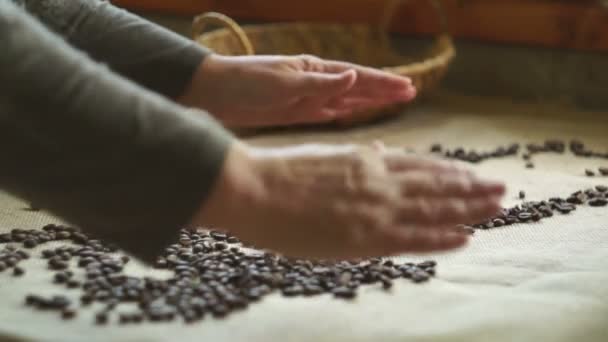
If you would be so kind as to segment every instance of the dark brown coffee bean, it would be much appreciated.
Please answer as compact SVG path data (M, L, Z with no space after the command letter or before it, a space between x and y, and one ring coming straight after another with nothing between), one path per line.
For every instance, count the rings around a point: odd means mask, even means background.
M62 312L62 318L65 319L73 319L76 315L76 311L72 309L64 309Z
M85 294L80 297L80 301L82 305L88 305L92 303L94 299L91 295L87 294Z
M518 219L524 222L528 221L532 219L532 215L530 213L526 212L523 212L517 215Z
M240 243L240 240L237 238L233 236L229 236L226 241L227 243L234 244Z
M24 274L25 274L25 270L22 268L17 266L13 268L13 275L16 276L20 276Z
M519 198L521 199L525 199L526 197L526 193L524 191L520 191L519 194Z
M392 288L393 284L392 280L390 278L383 275L380 278L380 280L382 284L383 289L387 290L391 288Z
M608 176L608 167L600 167L598 170L601 175L604 176Z
M430 279L430 275L425 271L421 270L415 270L417 271L413 272L412 277L411 276L412 281L416 283L420 283L428 281Z
M50 303L53 308L57 309L61 309L65 308L69 306L71 302L70 301L67 297L59 295L57 295L52 297Z
M29 306L37 305L37 304L41 302L42 298L39 296L29 294L31 295L27 295L25 299L25 304Z
M50 259L48 264L51 269L56 270L63 270L68 268L68 264L56 257L52 257L54 258Z
M70 278L63 272L59 272L54 275L54 282L60 284L67 282L67 280Z
M352 299L356 297L356 291L353 290L347 287L339 287L332 289L331 293L337 298L350 299Z
M608 186L598 185L597 187L596 185L596 190L601 193L604 193L608 192Z
M594 199L593 199L588 202L589 206L596 207L602 207L608 205L608 200L604 198L596 198Z
M417 265L418 267L423 268L435 267L437 266L437 262L433 260L428 260L423 262L422 262Z
M96 324L100 325L104 325L108 323L108 317L107 313L103 312L101 312L96 314L95 319Z
M7 267L12 267L16 265L18 261L18 259L14 257L11 256L4 259L4 262Z
M46 259L49 259L55 256L55 252L52 250L43 250L42 253L42 257Z
M504 220L500 219L495 219L492 221L494 226L497 227L501 227L505 225L507 223Z
M37 240L32 238L27 238L29 239L25 239L23 242L24 247L29 248L33 248L37 246L38 245L38 241Z
M227 239L227 235L224 233L215 231L211 231L213 232L210 232L210 236L217 241L224 241Z
M57 240L65 240L70 238L71 236L72 235L68 232L64 231L60 231L55 234Z
M18 250L17 249L16 254L21 260L25 260L30 258L30 254L23 250Z
M68 288L77 288L81 286L81 283L79 281L75 280L69 280L66 284Z

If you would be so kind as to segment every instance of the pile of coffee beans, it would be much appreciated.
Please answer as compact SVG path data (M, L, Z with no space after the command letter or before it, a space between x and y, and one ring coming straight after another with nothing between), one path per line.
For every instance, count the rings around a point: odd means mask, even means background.
M537 222L543 219L551 217L556 213L564 214L568 214L576 209L579 205L587 205L593 207L603 207L608 205L608 187L602 185L592 188L578 191L565 198L556 197L541 201L529 201L513 207L503 209L500 214L484 222L465 227L469 231L473 229L490 229L522 223ZM519 198L525 198L525 193L521 192Z
M514 156L519 153L520 145L518 144L513 144L504 147L500 146L492 151L486 152L477 151L473 149L466 150L461 147L456 148L452 150L444 148L441 144L433 144L430 149L431 153L440 154L444 157L450 159L454 159L472 163L478 163L489 159L498 158L502 158L510 156Z
M8 269L12 267L12 276L21 276L26 272L23 268L18 265L22 261L30 258L30 255L26 251L17 249L14 245L9 245L4 247L4 249L0 251L0 272L3 272Z
M288 258L274 254L255 250L243 245L236 237L217 231L181 230L178 242L167 247L156 262L155 267L171 271L172 275L167 279L130 276L123 271L130 258L119 254L115 246L87 236L74 227L50 224L39 230L13 230L9 233L0 235L0 242L17 244L38 245L49 241L70 240L73 244L42 250L39 257L47 260L48 269L54 273L49 281L65 290L73 289L80 292L80 300L77 304L64 295L46 297L30 293L25 299L25 304L36 309L60 313L64 320L77 316L78 310L100 302L104 308L95 312L95 324L104 325L113 321L119 324L172 321L180 318L186 322L196 322L208 315L219 318L245 308L272 293L279 293L287 297L329 294L335 298L348 300L355 298L361 286L377 284L388 291L396 279L406 279L414 283L422 283L430 280L436 273L436 263L432 261L398 264L380 258L352 261L313 261ZM10 259L11 266L30 255L8 244L0 260ZM120 310L123 303L135 303L136 309Z

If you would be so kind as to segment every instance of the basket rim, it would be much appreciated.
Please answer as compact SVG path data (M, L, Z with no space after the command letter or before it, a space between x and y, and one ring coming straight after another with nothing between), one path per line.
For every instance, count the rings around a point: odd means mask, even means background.
M376 68L400 74L419 74L427 72L430 70L446 66L449 64L456 54L451 35L447 33L433 34L434 46L430 51L436 51L426 58L401 65L387 66L381 66ZM294 29L298 27L304 27L310 29L346 28L357 29L365 29L380 30L377 26L371 24L359 23L344 23L295 21L293 22L285 22L241 25L241 28L246 32L257 33L278 30ZM230 31L226 28L219 28L214 30L205 32L196 37L195 41L202 43L203 39L220 39L224 36L230 36ZM405 60L407 57L391 49L395 56L401 57Z
M286 22L277 22L253 24L245 24L240 26L243 30L251 32L256 32L283 29L288 29L298 27L306 27L314 29L317 28L357 28L361 29L363 28L381 32L382 29L376 25L363 23L340 23L325 21L288 21ZM225 32L229 32L229 30L225 28L219 28L211 31L203 32L194 38L197 39L218 34ZM440 33L430 34L427 36L432 36L436 38L444 36L452 37L449 33L439 32Z

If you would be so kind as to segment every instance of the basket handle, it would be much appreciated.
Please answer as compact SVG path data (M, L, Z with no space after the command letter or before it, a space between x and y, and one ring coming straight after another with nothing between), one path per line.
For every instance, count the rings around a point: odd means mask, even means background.
M193 21L193 28L192 30L193 38L196 39L203 33L208 26L214 25L218 25L226 28L232 32L234 36L236 36L246 55L254 55L255 52L251 42L242 28L233 20L227 16L216 12L207 12L195 17Z
M381 30L383 37L384 42L386 46L390 46L390 27L392 23L398 8L404 3L409 0L391 0L385 9L381 23ZM449 31L447 16L443 7L440 0L427 0L435 9L440 19L441 31L441 36L448 35Z

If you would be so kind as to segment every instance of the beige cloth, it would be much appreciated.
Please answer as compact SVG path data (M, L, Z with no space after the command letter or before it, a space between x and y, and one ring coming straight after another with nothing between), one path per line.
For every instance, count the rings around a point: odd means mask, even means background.
M6 337L56 341L423 341L564 341L606 342L608 338L608 208L582 208L568 215L555 217L535 224L515 226L478 233L468 248L453 253L431 256L439 261L438 278L425 285L416 285L400 280L389 294L374 286L363 288L355 302L338 301L328 297L286 299L275 294L224 320L207 319L194 325L179 323L97 327L92 324L94 310L85 310L72 322L62 322L57 314L35 312L23 306L23 297L28 293L56 294L64 292L51 283L51 272L33 269L44 267L44 262L37 259L27 261L27 274L18 280L5 273L0 275L0 332ZM430 105L419 105L397 120L344 132L296 132L252 138L252 144L273 145L309 142L367 142L382 138L387 144L425 149L433 142L441 142L448 146L489 148L513 142L541 142L547 138L580 138L596 149L608 151L608 113L581 113L567 106L514 104L501 100L491 100L444 94ZM518 202L516 195L523 188L530 199L542 199L555 195L566 195L576 190L598 184L608 184L608 178L588 178L583 176L584 169L608 164L606 160L576 158L569 154L536 157L536 170L526 170L520 157L489 161L477 167L478 172L508 181L509 192L504 204L512 205ZM22 211L23 204L3 194L0 198L0 226L3 231L14 227L37 228L50 220L46 215ZM163 272L144 269L135 263L128 266L128 272L163 276Z

